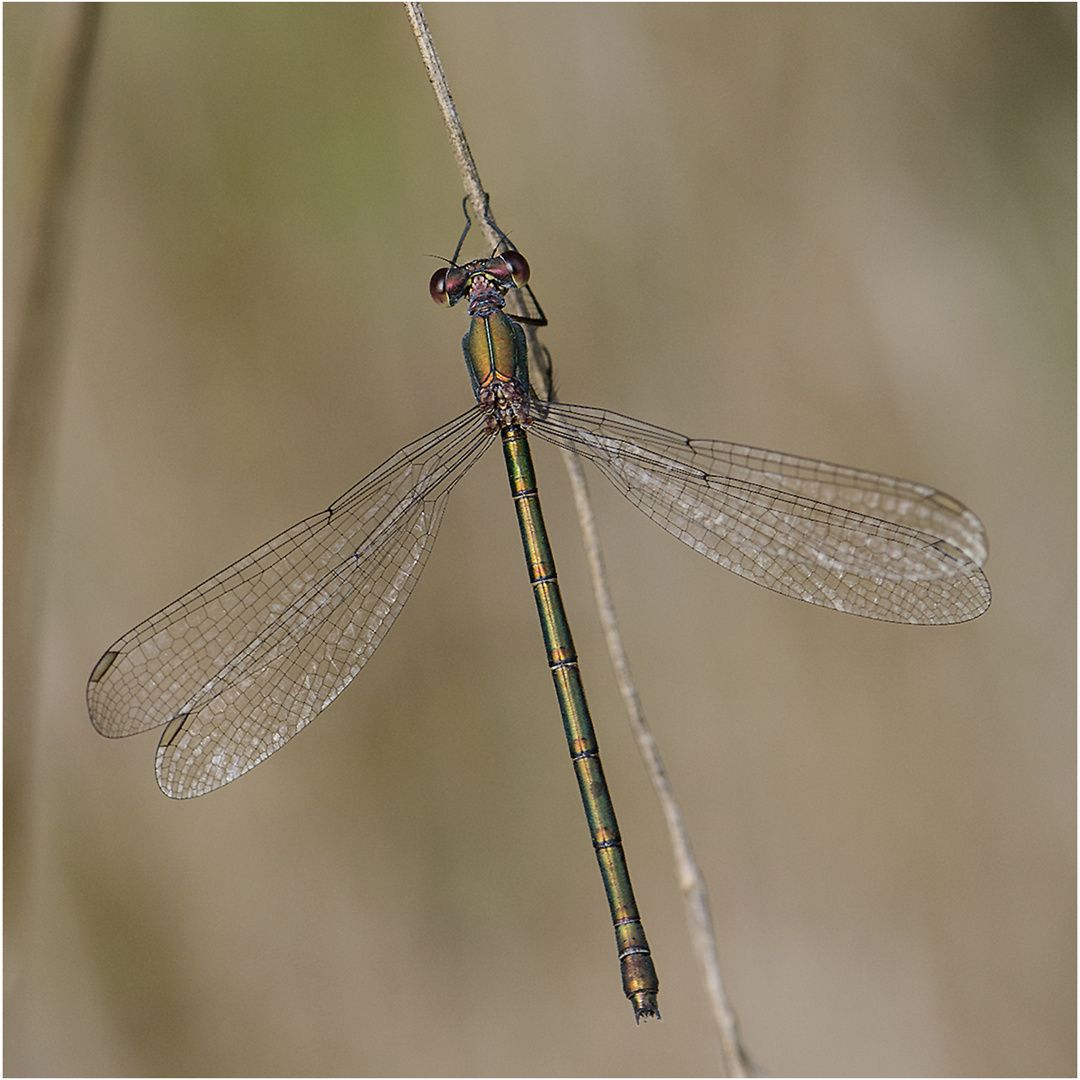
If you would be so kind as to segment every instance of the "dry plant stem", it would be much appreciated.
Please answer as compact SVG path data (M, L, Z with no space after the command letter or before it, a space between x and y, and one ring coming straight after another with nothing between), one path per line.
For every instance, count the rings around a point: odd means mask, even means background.
M487 196L482 187L479 174L453 101L448 84L420 3L406 2L405 7L416 37L418 45L446 125L451 144L474 215L479 221L493 250L502 239L491 221L487 205Z
M571 480L594 585L594 591L610 655L629 718L643 758L664 811L675 856L694 951L700 967L719 1034L723 1067L727 1075L737 1077L752 1075L748 1056L739 1041L736 1017L724 994L704 879L694 859L685 825L634 685L617 625L584 476L579 459L569 451L562 454ZM491 218L483 188L420 4L407 1L406 8L443 115L469 200L493 249L503 238ZM543 371L545 397L554 398L550 370ZM541 349L533 326L525 327L531 346Z
M709 998L720 1040L721 1056L726 1075L736 1077L752 1075L753 1071L749 1058L741 1043L735 1013L726 997L721 976L705 880L695 860L685 824L656 743L646 720L640 698L633 680L618 628L582 465L577 455L565 450L561 453L571 481L593 581L595 597L610 656L631 726L664 812L674 853L693 948Z

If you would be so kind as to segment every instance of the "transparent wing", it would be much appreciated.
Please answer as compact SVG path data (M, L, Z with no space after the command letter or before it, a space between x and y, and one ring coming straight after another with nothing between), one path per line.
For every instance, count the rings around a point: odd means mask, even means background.
M377 648L413 589L435 538L449 492L494 439L484 414L477 407L400 451L324 511L305 519L164 608L120 639L100 659L89 680L87 695L91 719L99 733L116 738L168 724L157 751L157 777L162 790L172 798L204 794L238 777L285 744L344 689Z
M851 468L730 443L696 440L612 412L561 403L537 405L530 432L593 461L635 505L677 538L725 568L774 591L829 608L876 619L919 624L948 624L974 619L990 606L990 588L981 568L987 557L987 536L979 519L954 498L927 486Z

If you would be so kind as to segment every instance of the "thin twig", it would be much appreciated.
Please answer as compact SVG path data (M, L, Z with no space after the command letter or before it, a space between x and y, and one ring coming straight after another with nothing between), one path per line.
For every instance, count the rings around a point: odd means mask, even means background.
M680 887L683 894L692 946L710 1002L713 1016L720 1038L721 1056L726 1074L733 1077L753 1076L754 1070L740 1039L735 1012L726 996L721 975L705 880L693 853L687 828L633 680L617 623L581 461L571 451L563 450L562 454L571 481L593 581L595 597L610 656L629 720L667 821Z
M405 2L405 7L416 37L418 45L446 125L451 144L469 201L492 248L497 247L502 238L490 217L487 197L450 92L449 86L428 27L421 4L417 2Z
M610 656L627 712L641 754L665 813L685 904L693 950L697 958L719 1036L722 1062L726 1075L737 1077L752 1075L754 1070L739 1038L736 1017L723 988L704 878L695 861L685 824L653 736L647 724L618 629L583 470L576 454L563 450L563 458L571 480L594 586L595 596ZM420 4L406 1L406 8L446 124L468 198L493 248L504 238L493 217ZM555 398L549 364L540 364L544 398ZM531 348L547 359L547 352L537 338L535 326L524 326Z

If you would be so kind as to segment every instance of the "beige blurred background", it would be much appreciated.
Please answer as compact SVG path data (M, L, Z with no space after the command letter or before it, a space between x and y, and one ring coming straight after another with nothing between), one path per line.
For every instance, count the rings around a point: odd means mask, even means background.
M398 448L470 406L460 346L465 316L432 305L426 280L460 235L460 184L407 21L399 5L107 5L83 145L40 591L41 654L7 641L7 689L34 702L5 716L8 789L5 1072L23 1075L715 1075L718 1061L658 807L632 745L603 649L562 463L547 446L536 453L550 528L640 903L660 974L663 1022L636 1028L621 991L608 916L559 721L498 453L457 488L422 583L364 675L291 746L233 786L187 804L165 800L153 781L154 733L114 743L95 734L85 713L84 682L101 651L136 622L289 524L321 508ZM726 983L754 1059L772 1075L1075 1075L1075 15L1073 5L431 5L427 13L496 214L530 260L564 399L608 407L688 433L812 455L930 482L967 502L988 525L994 606L977 623L938 630L879 625L801 605L740 581L671 540L595 476L596 507L631 660L709 882ZM61 4L4 6L6 338L19 325L43 102Z

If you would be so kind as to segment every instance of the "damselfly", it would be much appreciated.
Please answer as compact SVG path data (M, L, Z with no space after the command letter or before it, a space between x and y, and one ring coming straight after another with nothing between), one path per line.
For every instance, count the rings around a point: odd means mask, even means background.
M685 544L741 576L784 595L868 618L916 624L952 624L976 618L990 605L985 531L977 517L957 500L931 487L860 470L731 443L695 440L612 412L537 398L529 386L527 342L520 323L541 320L504 312L508 290L527 286L530 267L510 245L499 255L438 270L429 283L434 300L450 306L467 299L471 323L463 345L477 405L404 448L321 512L296 524L135 627L101 656L90 677L87 694L92 723L105 736L122 737L166 725L155 759L158 784L176 799L202 795L239 777L287 743L350 683L380 644L419 579L453 487L498 437L501 441L556 693L614 923L624 988L638 1018L656 1016L658 984L632 891L540 508L528 441L531 434L592 460L636 506Z

